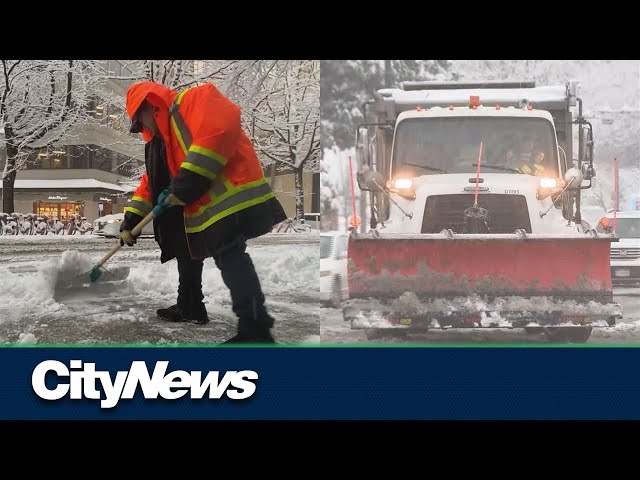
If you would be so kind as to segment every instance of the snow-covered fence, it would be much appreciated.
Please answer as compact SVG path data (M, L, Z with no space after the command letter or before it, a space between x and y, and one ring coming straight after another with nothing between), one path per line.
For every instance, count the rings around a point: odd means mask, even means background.
M271 233L312 233L313 231L310 225L307 224L304 219L298 220L294 218L289 218L274 226Z
M51 235L88 235L93 233L93 226L86 218L78 215L70 215L66 220L62 221L55 217L50 218L45 215L39 215L31 213L25 214L15 212L10 214L0 212L0 236Z

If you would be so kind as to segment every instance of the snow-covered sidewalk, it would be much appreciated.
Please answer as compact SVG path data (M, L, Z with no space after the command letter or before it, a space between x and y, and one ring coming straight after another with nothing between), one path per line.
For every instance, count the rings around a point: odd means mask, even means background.
M118 286L97 283L91 287L54 296L52 277L45 273L58 267L63 256L94 265L116 240L92 236L72 237L33 237L32 241L18 242L12 237L0 237L0 342L77 343L164 343L173 344L196 343L217 343L235 334L236 319L231 309L229 294L213 261L206 259L203 275L203 289L211 322L204 326L164 323L155 316L156 309L175 304L178 280L175 260L162 265L159 260L160 252L152 239L141 239L136 246L123 248L107 263L106 268L128 266L131 270L128 279ZM251 241L248 248L262 282L269 310L276 319L274 334L281 343L294 344L319 341L319 239L316 235L282 234L265 236Z

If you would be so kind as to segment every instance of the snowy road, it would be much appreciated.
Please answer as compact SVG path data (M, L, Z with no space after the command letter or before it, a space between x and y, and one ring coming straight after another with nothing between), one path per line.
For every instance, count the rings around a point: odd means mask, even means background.
M422 343L516 343L528 342L535 343L544 341L542 336L525 335L522 330L514 329L494 329L490 330L476 329L472 331L434 331L405 338L396 338L368 340L363 330L351 330L348 323L343 321L341 310L322 307L320 311L320 334L322 343L331 343L335 344L376 342L403 343L413 342ZM615 326L610 328L594 328L588 343L640 343L640 288L620 288L614 290L614 300L622 306L624 318Z
M155 310L175 304L177 292L177 269L175 260L162 265L159 260L160 253L154 239L140 239L135 247L125 247L115 254L106 266L110 268L128 266L131 270L127 280L117 285L98 282L92 286L60 293L54 293L55 276L50 274L61 269L61 258L80 264L94 265L117 240L90 236L56 237L0 237L0 343L79 344L187 344L218 343L235 335L236 319L232 311L229 294L212 259L206 259L203 275L203 290L211 323L206 325L174 324L156 318ZM286 344L319 342L319 237L313 234L271 234L249 242L248 252L252 257L261 280L269 311L276 320L274 335L279 342Z

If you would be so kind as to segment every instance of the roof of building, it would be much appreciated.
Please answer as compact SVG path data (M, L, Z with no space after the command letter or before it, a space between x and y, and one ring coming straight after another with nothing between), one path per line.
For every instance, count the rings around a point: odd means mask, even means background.
M128 185L121 185L99 181L94 179L16 179L14 188L18 190L58 190L71 189L94 190L108 190L128 193L134 191L135 187ZM0 188L2 188L1 183Z

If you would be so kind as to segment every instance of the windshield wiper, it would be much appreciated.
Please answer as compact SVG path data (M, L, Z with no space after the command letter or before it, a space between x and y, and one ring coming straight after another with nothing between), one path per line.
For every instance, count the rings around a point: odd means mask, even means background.
M522 173L520 170L513 168L498 165L484 164L485 163L481 164L481 167L485 167L497 169L507 171L518 173ZM477 167L478 165L479 164L475 163L471 166Z
M447 173L447 171L439 168L428 165L412 163L410 162L403 162L407 165L413 166L429 170L436 171L443 173Z

